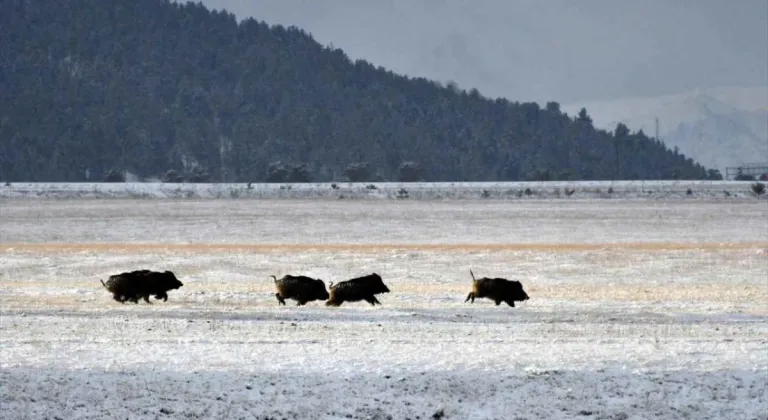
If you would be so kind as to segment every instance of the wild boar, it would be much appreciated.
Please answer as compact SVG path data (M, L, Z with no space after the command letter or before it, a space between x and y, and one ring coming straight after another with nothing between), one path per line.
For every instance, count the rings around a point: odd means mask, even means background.
M470 269L472 277L472 290L468 295L464 302L471 301L473 304L475 298L487 298L494 301L497 307L502 302L506 302L510 307L515 307L515 301L525 301L529 299L528 295L524 290L522 285L519 281L502 278L488 278L484 277L477 280Z
M329 298L324 281L305 276L300 276L286 275L279 279L274 276L270 276L274 279L276 291L275 295L280 305L286 305L285 299L297 300L297 306L302 306L309 302L317 300L325 300Z
M183 286L182 282L178 280L173 272L169 271L160 272L148 270L137 270L130 272L126 272L110 276L106 282L101 280L102 285L113 294L113 299L121 303L128 301L136 303L141 299L150 304L149 298L150 294L158 300L162 298L164 302L168 299L167 291L176 290Z
M329 287L330 291L330 295L329 299L326 303L327 306L333 306L338 307L344 302L354 302L364 300L374 306L377 304L382 305L374 295L384 293L389 293L390 289L384 284L381 277L376 272L372 274L340 282L335 285L332 282Z

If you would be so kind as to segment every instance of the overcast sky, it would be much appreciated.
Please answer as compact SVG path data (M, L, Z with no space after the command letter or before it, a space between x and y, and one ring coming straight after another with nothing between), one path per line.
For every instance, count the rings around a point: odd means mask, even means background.
M768 0L201 0L210 8L225 8L240 18L253 17L271 24L295 25L309 32L322 44L332 43L343 50L353 59L362 58L400 73L445 81L454 80L463 88L477 87L486 96L503 96L512 100L545 102L552 99L563 104L631 96L649 96L687 91L699 87L768 85Z

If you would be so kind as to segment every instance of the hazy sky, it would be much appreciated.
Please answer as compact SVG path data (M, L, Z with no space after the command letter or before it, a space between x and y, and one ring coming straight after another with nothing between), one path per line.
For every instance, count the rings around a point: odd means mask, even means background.
M362 58L400 73L445 81L454 80L463 88L477 87L484 95L506 97L512 100L544 102L554 100L563 104L593 100L684 92L699 87L768 85L768 0L201 0L210 8L225 8L240 18L253 17L271 24L295 25L309 32L322 44L332 43L353 59Z

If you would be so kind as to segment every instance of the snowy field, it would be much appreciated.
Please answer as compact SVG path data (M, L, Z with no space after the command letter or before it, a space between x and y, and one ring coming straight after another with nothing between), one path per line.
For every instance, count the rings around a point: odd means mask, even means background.
M563 199L491 200L467 197L460 200L361 200L154 198L54 199L3 194L0 206L0 419L591 419L768 419L768 201L755 199L675 198L649 200ZM332 309L317 301L302 307L277 305L269 275L304 274L337 281L377 271L393 292L379 296L382 306L354 303ZM140 268L172 269L184 283L167 301L120 305L98 283L112 273ZM463 303L470 288L469 268L477 275L520 279L532 299L512 308L485 300Z
M448 199L523 200L550 198L555 199L627 199L660 200L675 198L700 199L722 199L756 198L751 189L754 181L566 181L544 182L489 182L353 183L346 182L281 184L277 183L146 183L138 182L116 183L7 183L0 187L0 198L132 198L137 199L160 198L197 198L220 199L252 198L265 199L401 199L434 200ZM768 199L768 192L760 197Z

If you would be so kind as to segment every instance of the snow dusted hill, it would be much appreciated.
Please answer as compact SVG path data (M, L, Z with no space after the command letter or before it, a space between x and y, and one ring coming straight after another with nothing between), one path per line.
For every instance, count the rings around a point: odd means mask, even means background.
M709 89L699 89L679 94L651 97L635 97L606 101L599 101L565 105L562 109L570 115L575 114L584 106L597 127L613 130L620 121L633 130L642 130L649 136L655 135L655 118L659 118L659 135L669 147L678 147L681 152L708 167L718 169L725 175L725 167L741 165L747 163L768 161L768 87L721 87Z

